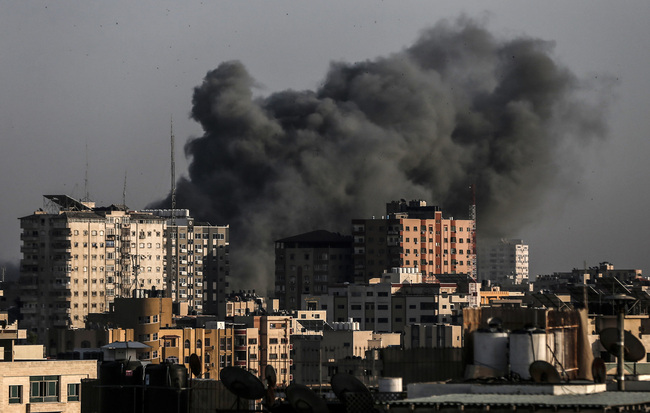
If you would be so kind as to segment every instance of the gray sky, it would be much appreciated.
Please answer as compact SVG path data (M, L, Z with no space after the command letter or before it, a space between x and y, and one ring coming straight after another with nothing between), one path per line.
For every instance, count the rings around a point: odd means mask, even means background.
M177 145L177 176L184 175L187 164L181 148L187 138L203 134L199 124L188 119L193 88L201 83L206 73L225 61L239 59L260 85L257 94L264 95L286 89L313 89L319 86L331 61L355 62L395 53L412 44L421 30L443 19L453 19L462 14L487 21L487 27L498 36L529 36L555 41L555 57L582 79L610 78L616 81L609 109L610 138L580 149L578 159L572 159L582 172L566 178L576 182L571 194L561 189L549 196L538 219L513 237L521 237L531 245L531 273L550 273L610 260L616 267L640 268L649 273L647 204L650 196L648 180L650 143L646 137L650 124L650 95L647 71L650 66L650 2L540 1L353 1L312 2L286 1L234 2L210 1L76 2L60 1L0 2L0 188L3 194L0 203L0 261L19 259L19 218L43 206L42 194L61 193L83 198L87 144L89 194L100 205L121 202L125 172L127 177L127 205L136 209L165 196L169 189L169 119L172 114Z

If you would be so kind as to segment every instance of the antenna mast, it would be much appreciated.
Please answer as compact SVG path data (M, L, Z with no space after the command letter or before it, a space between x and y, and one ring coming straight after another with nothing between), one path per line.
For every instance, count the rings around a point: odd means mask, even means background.
M88 146L87 141L86 139L85 148L85 155L86 159L85 168L84 192L84 201L89 201L88 182L88 168L89 170L88 163Z
M469 218L472 222L472 235L471 240L472 242L473 254L471 259L472 263L471 275L477 280L477 248L476 225L476 202L475 185L473 182L470 186L471 194L471 202L469 208Z
M169 268L167 272L167 290L169 295L174 299L178 297L173 297L171 293L176 289L173 283L177 278L176 269L176 258L177 260L176 248L178 248L177 240L178 236L178 229L175 218L176 198L175 171L175 145L173 127L173 119L171 114L170 117L170 132L171 154L171 229L168 233L168 239L170 244L168 253L171 253Z
M123 190L122 204L125 208L126 206L126 196L127 178L127 172L125 171L124 183Z
M174 154L175 150L174 151L175 145L174 141L173 124L173 120L170 115L170 124L171 146L171 198L172 220L174 217L174 212L176 204L176 196L175 175L175 158Z

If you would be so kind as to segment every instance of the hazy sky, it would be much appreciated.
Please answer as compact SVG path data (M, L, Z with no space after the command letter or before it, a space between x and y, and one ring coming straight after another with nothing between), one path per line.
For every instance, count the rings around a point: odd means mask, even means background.
M17 261L20 256L19 218L43 206L42 194L64 193L77 198L83 198L87 146L89 194L99 205L121 203L125 172L127 176L126 202L134 210L165 196L169 190L169 118L173 115L177 149L177 176L185 175L187 164L182 148L187 138L203 135L200 125L188 118L194 86L200 85L206 73L225 61L239 60L259 83L256 94L265 95L286 89L316 89L333 61L356 62L396 53L411 45L421 31L442 19L455 19L462 14L484 21L495 36L528 36L556 42L554 56L584 81L597 78L613 83L608 112L609 138L576 151L577 174L565 178L575 183L570 192L559 189L547 198L542 213L515 237L522 238L531 245L531 273L550 273L610 260L616 267L639 268L650 274L650 255L647 251L649 176L650 84L647 73L650 66L650 2L560 1L355 1L313 2L285 1L206 1L78 2L58 1L0 2L0 231L0 261Z

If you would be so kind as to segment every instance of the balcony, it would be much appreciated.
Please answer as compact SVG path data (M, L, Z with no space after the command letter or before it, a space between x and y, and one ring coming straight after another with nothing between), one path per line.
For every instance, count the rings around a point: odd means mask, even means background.
M246 360L236 360L234 364L239 367L245 367L247 363Z
M20 285L21 290L29 290L29 291L33 290L37 290L39 287L38 283L26 283Z
M35 254L39 252L38 247L28 246L21 246L20 251L22 252L20 253Z

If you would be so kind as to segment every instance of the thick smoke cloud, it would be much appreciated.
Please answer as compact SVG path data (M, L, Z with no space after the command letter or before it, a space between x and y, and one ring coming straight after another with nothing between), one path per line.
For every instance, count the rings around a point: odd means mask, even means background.
M274 269L273 240L320 228L349 233L350 219L383 215L385 202L396 199L424 199L443 208L445 214L466 218L470 199L469 184L476 183L479 235L487 236L510 235L538 213L537 205L550 188L562 183L568 165L558 162L558 148L568 141L583 142L605 134L601 106L584 102L579 80L552 57L553 43L531 38L498 39L479 23L463 17L454 23L442 22L424 33L411 47L387 57L353 64L333 63L321 87L315 91L285 91L254 99L255 81L240 62L226 62L207 74L202 84L195 88L191 117L202 124L205 134L186 143L185 152L190 159L189 178L179 181L177 194L178 204L211 223L231 225L232 269L235 287L262 289L272 284ZM169 206L169 198L158 206Z

